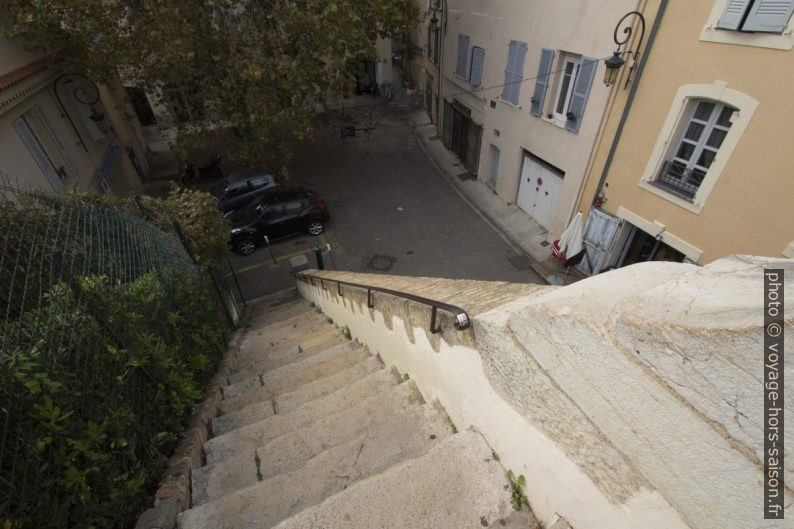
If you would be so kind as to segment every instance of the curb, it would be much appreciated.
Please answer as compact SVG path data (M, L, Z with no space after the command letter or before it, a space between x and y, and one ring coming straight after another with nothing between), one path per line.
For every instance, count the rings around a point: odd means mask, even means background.
M203 447L211 430L211 421L217 414L221 397L221 387L226 384L230 371L234 365L235 357L240 345L244 329L237 329L230 340L216 372L207 384L207 397L195 410L188 423L187 429L175 448L155 495L154 506L144 511L135 525L135 529L173 529L176 525L176 519L178 514L191 506L191 474L193 469L200 468L203 463Z
M455 177L445 170L431 154L422 136L418 131L418 127L411 119L411 129L419 144L422 150L433 165L451 187L455 189L467 203L471 207L479 214L512 245L529 259L529 266L538 277L547 284L551 285L546 278L545 273L538 267L534 258L508 230L502 226L500 222L495 219L477 204L477 203L466 191L466 190L455 181Z

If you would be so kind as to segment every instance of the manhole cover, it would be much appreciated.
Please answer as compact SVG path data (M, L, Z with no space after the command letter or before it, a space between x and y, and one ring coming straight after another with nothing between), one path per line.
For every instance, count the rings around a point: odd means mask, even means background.
M438 141L439 139L439 137L437 136L430 136L429 138L428 136L428 141Z
M470 179L475 179L476 177L473 173L469 172L465 172L457 175L457 176L461 181L472 180Z
M546 247L547 246L550 244L548 241L545 240L540 243L540 244L542 247Z
M396 260L395 258L390 256L384 255L374 254L369 263L369 267L375 270L380 271L386 271L390 269L394 264Z

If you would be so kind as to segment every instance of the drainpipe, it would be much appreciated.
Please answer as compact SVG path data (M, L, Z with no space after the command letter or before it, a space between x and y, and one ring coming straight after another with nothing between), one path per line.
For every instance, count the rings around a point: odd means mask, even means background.
M446 17L449 11L447 0L439 0L442 7L440 21L439 55L438 74L438 91L437 114L437 136L442 138L443 132L443 108L442 83L443 73L444 49L446 30Z
M606 161L591 203L594 203L599 194L602 190L610 168L634 99L642 75L651 49L655 40L656 35L668 3L668 0L661 0L658 10L651 29L646 47L644 51L645 60L641 61L638 67L636 75L631 88L617 129Z

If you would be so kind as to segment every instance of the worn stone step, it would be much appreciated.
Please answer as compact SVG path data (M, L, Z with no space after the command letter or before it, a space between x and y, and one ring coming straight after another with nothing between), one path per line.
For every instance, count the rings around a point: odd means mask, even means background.
M268 400L250 405L236 412L216 417L212 421L212 434L216 437L246 425L254 423L265 419L275 414L275 407L273 401Z
M329 496L339 492L360 480L384 471L407 459L422 456L452 433L446 414L436 406L424 405L362 434L353 440L331 448L315 456L294 471L266 478L258 470L266 461L267 454L259 450L236 475L224 474L227 479L207 482L205 488L193 486L194 508L180 516L180 526L196 529L212 529L223 526L267 528L307 507L319 503Z
M348 369L314 381L300 387L296 390L280 394L274 397L273 406L277 413L285 414L313 400L321 398L349 385L366 376L383 368L384 364L375 357L370 355Z
M255 326L276 322L286 319L295 315L313 310L310 304L304 299L299 297L295 300L286 301L280 304L253 310L251 320L251 324Z
M360 379L344 386L337 385L335 391L315 401L309 402L292 413L288 410L279 412L278 418L274 418L267 422L267 429L276 428L285 420L289 419L299 425L298 419L302 418L308 421L323 415L335 413L347 407L370 396L375 392L396 384L399 380L399 373L392 370L379 370L369 375L362 375ZM213 433L216 437L237 429L262 421L271 417L276 409L272 400L245 407L239 411L217 417L213 421ZM376 363L374 358L364 359L364 363L368 360ZM271 434L280 435L274 429Z
M262 340L257 343L251 342L245 346L241 346L236 355L236 362L242 364L259 361L268 357L274 353L279 352L301 343L310 341L320 336L324 336L338 332L337 328L327 323L321 323L307 328L296 329L296 332L281 337L277 339L261 336Z
M239 360L230 373L230 384L242 380L254 373L262 373L319 353L335 345L351 341L344 338L336 329L330 328L323 332L312 336L286 349L279 350L266 355L259 356L255 359Z
M367 428L390 420L390 413L397 413L412 405L422 404L422 397L411 382L384 389L353 405L331 414L318 415L311 402L286 415L277 415L208 440L204 445L204 451L208 465L242 453L246 449L250 450L271 443L280 444L279 449L268 450L267 464L263 468L269 472L279 460L292 465L297 461L304 461L328 447L343 443L355 437ZM333 403L323 403L330 409L334 409ZM323 399L335 400L333 394ZM317 400L315 406L320 407Z
M385 472L359 482L313 506L306 508L275 526L279 529L480 529L487 526L500 527L499 520L508 518L512 512L504 469L493 458L491 449L480 435L474 432L464 432L446 439L422 457L407 460ZM234 529L250 529L261 526L254 521L252 525L236 525ZM231 529L231 525L218 525L215 529Z
M270 384L297 372L301 371L344 354L354 349L353 343L349 341L341 342L337 341L333 345L316 354L310 355L295 361L266 372L259 372L252 370L247 378L235 383L226 386L222 389L224 398L231 398L256 387Z
M242 358L250 356L257 356L263 352L272 350L276 348L282 348L284 343L295 343L295 338L300 338L321 326L333 328L315 313L311 312L303 314L287 320L266 326L260 326L255 329L250 330L243 336L238 353L238 357Z
M360 347L321 363L316 364L272 382L265 386L254 388L234 397L222 400L219 405L220 414L225 414L237 411L249 405L259 402L272 399L282 393L294 391L306 384L351 368L370 354L366 348Z

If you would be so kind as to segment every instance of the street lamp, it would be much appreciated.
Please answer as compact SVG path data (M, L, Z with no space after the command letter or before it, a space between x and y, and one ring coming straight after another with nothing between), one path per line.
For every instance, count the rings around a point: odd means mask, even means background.
M633 56L632 63L624 87L627 87L630 80L631 74L639 58L645 30L645 20L642 14L638 11L631 11L623 16L618 22L615 28L613 38L618 47L613 53L612 57L605 60L605 68L604 85L611 86L617 78L620 69L626 62L621 55ZM623 38L619 38L619 31L625 20L632 16L636 17L639 21L640 25L640 36L635 51L627 50L620 51L625 44L628 48L628 43L631 38L633 31L632 24L627 24L623 29Z
M66 117L85 151L88 152L87 146L59 95L58 87L62 80L68 77L79 78L85 81L92 89L90 93L83 87L78 84L72 92L73 99L79 103L91 107L91 113L88 118L96 124L98 130L104 134L107 133L108 129L104 114L98 111L95 106L99 102L100 96L99 89L93 81L83 75L70 73L62 73L53 83L53 92L61 108L64 117Z

